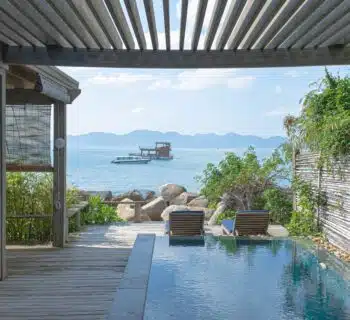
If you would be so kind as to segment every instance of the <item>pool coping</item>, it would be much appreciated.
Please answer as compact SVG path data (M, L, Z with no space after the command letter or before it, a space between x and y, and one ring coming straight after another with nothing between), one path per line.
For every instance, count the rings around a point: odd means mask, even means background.
M149 278L152 262L153 253L156 234L138 234L129 258L121 281L115 292L112 305L106 318L108 320L138 320L143 319L145 305Z

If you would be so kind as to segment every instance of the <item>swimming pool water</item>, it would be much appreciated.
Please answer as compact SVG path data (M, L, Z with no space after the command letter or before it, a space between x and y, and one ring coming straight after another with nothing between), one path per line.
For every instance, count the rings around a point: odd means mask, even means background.
M332 269L322 269L316 256L293 241L289 240L258 241L252 240L238 240L226 237L206 237L202 243L184 245L180 244L169 245L168 237L156 237L144 314L144 320L191 319L252 319L287 320L310 319L320 320L337 319L350 319L350 284Z

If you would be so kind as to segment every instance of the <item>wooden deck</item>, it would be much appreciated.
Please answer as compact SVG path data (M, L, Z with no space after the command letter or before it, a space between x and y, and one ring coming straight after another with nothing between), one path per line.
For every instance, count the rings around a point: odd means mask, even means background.
M120 226L92 226L77 234L70 235L69 246L63 249L41 246L33 247L7 246L9 278L0 283L0 320L11 319L82 319L86 320L93 319L104 319L110 308L114 295L122 276L135 240L138 233L153 233L157 235L164 235L164 224L159 222L147 222L140 224L132 224Z
M0 283L0 319L91 319L104 319L108 311L127 262L136 234L117 233L120 228L113 226L109 227L97 226L88 228L86 232L82 232L79 236L71 236L69 247L62 249L46 247L25 248L8 246L8 264L9 276L7 280Z

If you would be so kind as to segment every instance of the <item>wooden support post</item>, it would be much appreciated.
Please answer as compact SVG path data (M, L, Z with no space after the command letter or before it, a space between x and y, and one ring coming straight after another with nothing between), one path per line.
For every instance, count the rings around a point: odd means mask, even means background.
M76 214L76 230L79 231L81 227L81 210L79 210Z
M138 223L141 222L141 204L138 202L136 202L135 205L135 213L134 222Z
M56 102L54 105L54 167L53 190L54 209L53 220L53 245L56 247L64 247L67 238L68 224L68 219L66 216L66 105L61 102Z
M5 116L6 108L6 68L0 64L0 281L4 280L7 276L7 270L6 247L6 144L5 137L6 115Z

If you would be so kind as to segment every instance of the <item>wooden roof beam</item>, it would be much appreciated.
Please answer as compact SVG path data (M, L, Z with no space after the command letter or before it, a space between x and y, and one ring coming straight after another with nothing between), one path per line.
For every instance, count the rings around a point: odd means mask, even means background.
M156 25L155 16L154 11L153 0L144 0L144 4L147 18L151 40L153 48L153 50L158 50L158 37Z

